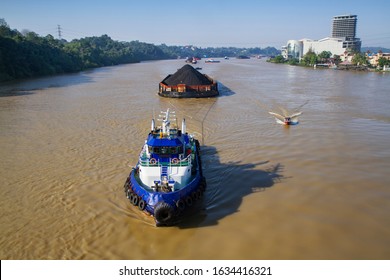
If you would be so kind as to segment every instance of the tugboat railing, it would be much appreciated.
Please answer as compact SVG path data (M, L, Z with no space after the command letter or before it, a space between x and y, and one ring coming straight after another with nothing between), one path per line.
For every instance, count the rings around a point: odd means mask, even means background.
M187 166L191 164L192 157L192 153L185 158L181 160L176 158L173 159L168 162L163 162L159 160L157 160L153 158L150 159L143 155L139 157L139 163L141 166L154 167L169 166L169 167L173 166L177 166L179 167L183 166Z

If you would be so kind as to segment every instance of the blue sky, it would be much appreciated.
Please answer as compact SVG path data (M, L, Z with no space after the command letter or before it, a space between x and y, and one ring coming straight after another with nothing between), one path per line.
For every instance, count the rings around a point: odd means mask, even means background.
M124 41L137 40L154 44L207 46L214 47L263 47L272 46L280 49L288 40L305 38L320 39L330 36L333 16L348 14L358 15L357 35L362 41L364 46L374 46L390 48L390 33L389 22L390 0L365 1L355 0L325 0L321 1L313 0L269 0L265 1L247 0L137 0L65 0L0 0L0 18L4 18L10 27L21 31L25 29L44 35L51 34L58 38L57 25L61 26L62 37L68 41L77 38L107 34L115 40Z

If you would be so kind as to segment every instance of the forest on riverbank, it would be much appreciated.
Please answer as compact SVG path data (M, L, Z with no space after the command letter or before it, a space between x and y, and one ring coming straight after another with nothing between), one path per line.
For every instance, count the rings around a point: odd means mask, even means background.
M23 78L26 78L66 73L76 72L91 68L116 65L151 60L172 59L190 57L222 57L227 56L231 57L241 55L260 55L271 56L276 55L280 52L271 46L264 49L258 48L199 48L192 46L179 46L155 45L138 41L122 42L116 41L112 39L107 35L88 37L70 41L55 39L52 35L40 36L34 32L30 31L19 32L10 28L4 19L0 19L0 82Z

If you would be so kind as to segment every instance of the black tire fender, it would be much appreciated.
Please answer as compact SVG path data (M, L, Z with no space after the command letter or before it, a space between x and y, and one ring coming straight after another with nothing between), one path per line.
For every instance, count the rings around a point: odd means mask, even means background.
M139 205L138 204L139 199L138 195L137 195L134 193L133 192L130 198L131 203L135 206Z
M193 200L191 196L187 196L185 200L186 201L186 205L188 206L192 206L193 202Z
M145 200L144 200L141 198L140 198L138 203L138 207L141 211L145 210L146 206L146 204Z
M173 221L175 212L172 206L165 202L161 202L157 204L154 210L154 217L156 221L156 225L159 226L166 225L170 225Z
M183 211L185 209L186 205L183 199L179 199L176 203L176 206L179 211Z

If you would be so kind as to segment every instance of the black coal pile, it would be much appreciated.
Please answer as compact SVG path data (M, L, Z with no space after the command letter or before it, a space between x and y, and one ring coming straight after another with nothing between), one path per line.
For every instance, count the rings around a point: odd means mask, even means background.
M172 85L184 84L189 85L208 85L212 84L212 80L211 82L206 76L195 69L190 65L186 64L175 73L167 77L163 82L167 85L171 86Z

